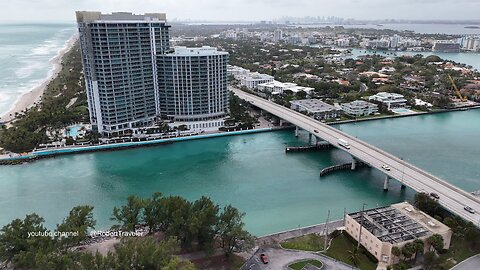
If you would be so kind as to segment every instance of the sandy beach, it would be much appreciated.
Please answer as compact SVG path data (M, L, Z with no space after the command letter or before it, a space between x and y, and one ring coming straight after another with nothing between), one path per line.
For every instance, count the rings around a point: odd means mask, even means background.
M58 53L55 57L50 60L50 62L53 66L52 71L49 77L44 80L41 84L33 88L29 91L21 96L15 103L11 109L0 117L0 122L7 123L15 119L15 113L20 113L25 110L30 108L40 103L44 92L49 83L55 78L57 77L62 68L62 59L65 53L69 51L74 45L78 39L78 34L75 34L68 40L66 44Z

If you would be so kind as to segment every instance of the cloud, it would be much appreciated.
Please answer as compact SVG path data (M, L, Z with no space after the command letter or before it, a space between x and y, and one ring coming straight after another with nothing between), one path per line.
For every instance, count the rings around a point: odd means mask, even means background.
M478 19L478 10L480 10L480 0L398 0L394 1L382 0L245 0L16 0L12 1L2 0L2 9L0 9L0 16L1 20L30 21L41 21L45 20L52 21L67 20L74 21L74 10L99 10L103 12L122 11L131 11L136 13L151 12L166 12L169 18L237 21L242 20L266 20L278 18L284 16L336 16L363 19L382 19L387 18L404 19Z

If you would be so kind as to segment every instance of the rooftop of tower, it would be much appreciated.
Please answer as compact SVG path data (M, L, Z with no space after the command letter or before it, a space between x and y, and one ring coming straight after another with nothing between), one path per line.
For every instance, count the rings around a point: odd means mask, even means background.
M110 14L103 14L97 11L76 11L77 22L81 22L88 23L95 22L126 21L130 22L137 21L144 21L153 22L157 21L162 22L166 22L166 13L147 13L140 15L134 14L130 12L114 12Z

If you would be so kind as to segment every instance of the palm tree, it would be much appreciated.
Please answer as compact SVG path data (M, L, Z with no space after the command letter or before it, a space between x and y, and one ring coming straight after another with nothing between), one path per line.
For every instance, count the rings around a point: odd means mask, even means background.
M360 256L359 249L358 247L354 247L353 250L348 250L348 257L351 263L356 267L358 267L359 263L359 258Z
M392 246L392 251L391 251L393 256L397 258L401 258L400 257L402 253L400 248L396 246L394 246L393 248Z

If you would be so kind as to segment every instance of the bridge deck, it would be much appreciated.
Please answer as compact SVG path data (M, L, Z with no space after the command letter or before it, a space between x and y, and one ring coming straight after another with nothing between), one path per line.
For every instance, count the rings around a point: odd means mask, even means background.
M480 226L480 199L469 193L425 171L378 148L314 119L285 107L237 89L230 89L239 97L249 102L253 105L270 113L295 125L334 145L338 145L338 139L343 139L349 142L351 149L339 148L348 152L359 160L369 164L395 179L403 179L403 183L418 192L436 193L440 196L439 203L446 208L465 219L474 223L475 225ZM464 210L464 206L469 206L477 212L472 214ZM392 169L389 171L383 170L381 165L387 165Z

